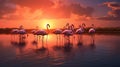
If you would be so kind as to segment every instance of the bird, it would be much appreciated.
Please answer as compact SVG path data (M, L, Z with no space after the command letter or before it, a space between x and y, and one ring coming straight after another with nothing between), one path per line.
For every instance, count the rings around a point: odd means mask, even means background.
M80 24L79 27L76 31L76 34L81 34L85 32L85 26L86 26L83 22L81 26Z
M35 32L36 34L36 30L32 30L31 33L35 35L36 35Z
M26 34L26 32L22 25L19 27L19 31L18 34Z
M94 38L95 40L95 35L94 34L96 31L94 27L94 24L92 24L91 27L88 32L89 32L89 33L91 37L91 41L90 46L93 48L95 48L95 43L93 42L95 42Z
M38 51L45 51L46 49L44 46L44 36L47 35L48 35L49 31L50 25L48 24L46 25L47 31L45 30L40 29L42 30L38 30L34 33L37 35L41 35L42 37L42 46L39 50L38 48ZM48 36L45 38L47 39ZM46 40L46 41L47 41L48 40Z
M42 37L42 47L37 49L37 51L45 51L46 49L44 46L44 36L49 34L44 30L38 30L38 32L37 30L35 34L37 35L41 35Z
M73 35L73 31L71 30L65 30L62 32L65 36L69 36Z
M70 42L70 36L74 35L73 34L73 31L70 29L66 29L61 33L64 34L65 39L65 43L66 41L69 42Z
M18 33L21 34L26 34L26 33L25 29L21 29L21 31L20 29Z
M56 30L52 32L55 34L56 34L56 40L57 38L56 42L56 46L52 47L56 50L61 49L60 42L61 44L61 39L60 34L62 34L62 30L60 29L56 29Z
M44 30L39 30L34 33L37 35L42 35L43 36L49 34Z
M62 32L62 30L61 29L57 29L52 33L57 34L61 34Z
M37 27L36 25L36 29L35 29L30 32L34 35L36 35L36 33L39 29L38 25Z
M94 24L90 25L92 26L89 30L90 35L91 34L94 34L96 31L94 27Z
M18 29L14 29L10 32L13 34L18 34L19 30Z
M50 24L46 24L47 32L49 33Z
M44 35L47 35L49 31L50 25L48 24L46 25L47 31L44 30L39 30L37 29L37 31L35 33L36 35L41 35L44 36ZM47 32L48 31L48 32Z
M84 33L84 29L82 28L80 28L76 30L76 34L80 34Z

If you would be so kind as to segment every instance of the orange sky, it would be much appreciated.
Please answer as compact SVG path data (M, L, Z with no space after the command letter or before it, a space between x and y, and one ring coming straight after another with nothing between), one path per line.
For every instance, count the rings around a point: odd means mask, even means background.
M65 24L69 22L70 24L74 24L77 28L79 24L84 23L88 26L92 25L90 24L95 24L96 27L120 27L119 22L120 24L120 20L118 19L120 16L118 16L119 14L119 10L120 6L112 6L113 4L117 4L116 1L118 0L115 0L115 2L102 2L98 0L98 2L96 1L91 2L87 4L86 3L90 1L86 0L87 1L79 0L60 0L20 0L22 1L16 0L1 0L0 3L2 7L0 7L0 28L5 28L20 27L18 26L22 25L26 28L35 28L37 26L42 29L46 27L45 25L48 23L51 25L51 29L56 28L63 28ZM102 10L101 12L97 11L97 8L100 8ZM96 5L97 7L93 6ZM105 9L106 8L108 9Z

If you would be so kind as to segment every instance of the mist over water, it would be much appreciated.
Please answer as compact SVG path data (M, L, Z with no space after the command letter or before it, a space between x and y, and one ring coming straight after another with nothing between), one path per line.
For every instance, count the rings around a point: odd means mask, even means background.
M119 62L120 62L120 41L120 36L118 35L97 35L97 34L93 36L89 35L75 35L68 37L63 36L65 35L58 35L50 34L43 37L41 36L35 36L31 34L29 34L27 38L26 36L25 38L19 35L12 35L4 34L0 34L0 67L118 67L120 66Z

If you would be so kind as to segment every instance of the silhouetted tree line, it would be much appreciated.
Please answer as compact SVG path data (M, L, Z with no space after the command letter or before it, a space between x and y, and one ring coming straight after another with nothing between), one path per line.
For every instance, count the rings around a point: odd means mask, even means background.
M108 27L106 28L96 28L96 33L116 33L120 34L120 27L116 27L112 28L113 27ZM12 30L12 29L16 29L18 28L0 28L0 33L6 34L10 34ZM27 29L25 30L29 33L32 33L30 32L34 29ZM86 34L90 28L91 27L89 27L85 29L86 33L85 31ZM55 30L54 29L50 29L51 32ZM76 27L75 31L77 29ZM62 30L63 30L63 29L62 28Z

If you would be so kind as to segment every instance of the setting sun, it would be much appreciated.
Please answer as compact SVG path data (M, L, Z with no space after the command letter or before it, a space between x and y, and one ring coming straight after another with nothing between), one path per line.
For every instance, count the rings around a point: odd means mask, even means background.
M50 25L50 29L54 29L56 27L54 26L55 24L54 25L55 21L54 20L44 19L42 20L38 23L40 26L40 28L45 29L46 29L46 25L49 24Z

